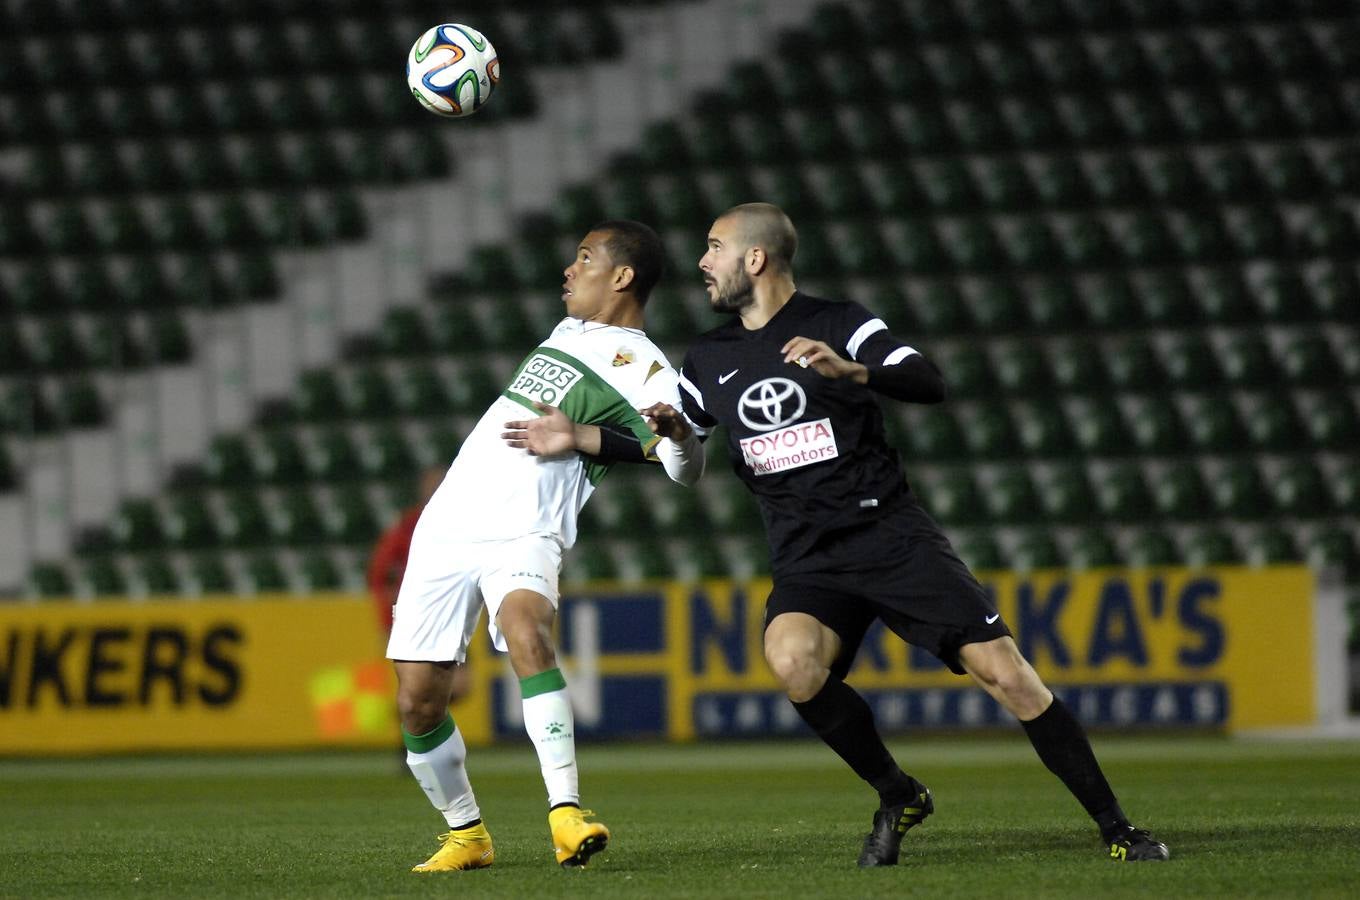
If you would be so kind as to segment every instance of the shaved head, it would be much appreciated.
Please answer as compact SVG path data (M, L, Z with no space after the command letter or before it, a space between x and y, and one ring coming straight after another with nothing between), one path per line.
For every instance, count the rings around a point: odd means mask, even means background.
M726 221L735 225L742 244L748 247L762 248L774 271L790 272L798 244L797 232L789 217L777 206L767 203L747 203L730 208L719 217L719 221Z

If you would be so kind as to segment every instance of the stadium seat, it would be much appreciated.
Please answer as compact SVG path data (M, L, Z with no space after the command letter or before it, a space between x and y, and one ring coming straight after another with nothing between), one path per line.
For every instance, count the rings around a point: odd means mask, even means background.
M1154 482L1153 489L1154 498L1158 512L1167 518L1183 520L1204 518L1212 509L1211 496L1194 462L1185 458L1172 463Z
M1294 322L1313 318L1313 309L1309 290L1299 275L1292 268L1272 266L1264 271L1256 283L1254 292L1257 308L1261 318L1269 322Z
M1307 445L1307 435L1295 412L1292 401L1288 393L1277 389L1245 400L1250 408L1244 419L1254 450L1284 452L1302 449Z
M126 304L129 309L148 309L178 305L183 300L167 281L155 257L147 256L136 259L125 272L111 293Z
M1354 405L1344 391L1336 389L1320 394L1313 400L1304 417L1308 434L1317 446L1332 450L1344 450L1354 448L1360 441L1360 419L1356 413Z
M326 532L321 514L310 492L304 488L290 488L281 496L274 526L274 537L288 546L299 546L317 543L325 538Z
M1056 383L1063 392L1079 394L1098 392L1107 384L1102 350L1098 344L1084 336L1058 340L1049 347L1049 368Z
M917 182L914 170L901 160L887 162L871 174L873 178L871 191L874 202L879 212L894 215L909 215L918 213L927 201L923 191Z
M1111 386L1117 390L1128 392L1142 392L1155 390L1164 384L1165 379L1158 356L1150 343L1143 337L1132 337L1119 340L1108 347L1105 357L1106 368Z
M1086 317L1096 328L1117 330L1135 327L1141 322L1142 316L1139 305L1139 300L1128 280L1120 274L1105 274L1097 276L1083 288L1082 297Z
M1334 205L1315 207L1305 212L1297 240L1301 247L1319 256L1339 257L1353 255L1360 246L1360 239L1353 215L1346 209Z
M1040 487L1040 498L1048 518L1062 522L1075 522L1090 519L1096 514L1098 507L1084 468L1078 463L1065 463L1049 468Z
M1152 266L1170 263L1176 259L1178 250L1176 244L1160 216L1152 211L1139 211L1126 218L1117 233L1116 240L1124 259L1132 266Z
M1066 156L1053 156L1035 163L1033 182L1035 192L1046 206L1068 208L1085 206L1090 202L1092 194L1079 162L1074 158Z
M1194 395L1188 398L1184 418L1192 443L1198 450L1208 452L1227 452L1239 450L1245 445L1247 438L1244 428L1231 404L1224 403L1220 397L1212 395Z
M1360 460L1348 459L1340 464L1328 480L1331 488L1331 503L1338 513L1347 516L1354 516L1360 513Z
M178 573L167 558L159 554L154 553L140 557L134 565L136 576L142 587L149 595L156 596L176 595L184 593Z
M1071 546L1067 561L1071 568L1079 570L1110 567L1121 565L1123 561L1120 551L1109 535L1103 531L1091 529L1078 533Z
M129 370L141 367L147 360L147 352L133 333L127 319L116 315L101 317L91 325L89 335L85 345L87 360L91 366L97 369Z
M1014 569L1020 572L1061 567L1064 563L1063 554L1051 534L1043 530L1030 530L1021 534L1011 550L1011 562Z
M1310 279L1311 304L1320 318L1327 321L1353 321L1360 318L1360 304L1355 303L1355 298L1360 295L1360 284L1354 271L1346 265L1329 263L1316 270Z
M332 556L323 550L312 550L304 555L300 561L299 572L302 591L314 592L333 591L343 587L343 578Z
M221 556L215 553L204 553L193 557L189 564L189 578L192 592L202 595L229 594L235 591L233 579Z
M939 460L956 459L967 452L962 430L949 410L941 406L934 406L922 412L907 432L912 457L927 460Z
M1325 478L1314 463L1306 458L1294 458L1283 464L1272 480L1272 484L1275 506L1282 514L1303 518L1314 518L1330 513L1330 496Z
M1253 566L1262 566L1295 563L1301 560L1302 556L1292 535L1287 529L1277 525L1265 525L1247 537L1245 548L1245 560Z
M1094 401L1082 398L1075 401L1069 415L1078 447L1086 454L1092 456L1115 456L1128 454L1133 448L1132 440L1126 429L1118 409L1104 400Z
M223 497L223 512L217 522L217 529L223 543L229 546L240 547L256 546L271 543L271 531L268 517L258 495L251 489L234 487Z
M1178 122L1160 92L1145 92L1131 91L1112 95L1113 104L1124 131L1132 141L1151 144L1168 142L1177 136ZM1164 183L1159 175L1154 175L1149 182L1159 197L1165 197L1159 190Z
M396 407L403 414L424 417L442 416L452 411L452 402L441 377L436 369L426 364L417 364L405 367L395 389L394 396Z
M1042 518L1043 510L1038 498L1038 493L1025 468L1020 465L1009 465L1001 470L985 494L988 510L994 520L1007 523L1027 523Z
M128 592L128 582L116 560L106 555L87 560L81 567L78 577L78 583L82 585L84 591L97 598L106 597L125 596Z
M930 514L945 525L972 524L980 521L985 517L986 509L976 483L970 470L966 468L955 468L941 473L934 479L917 486L925 488L923 498Z
M1324 153L1321 172L1329 188L1335 192L1345 194L1353 193L1360 189L1360 147L1353 145L1343 145Z
M1102 220L1090 214L1079 214L1059 219L1060 244L1067 261L1071 266L1081 268L1096 267L1110 264L1116 261L1119 254L1115 243Z
M970 453L977 458L990 459L1014 456L1019 452L1020 446L1015 431L1015 427L1004 404L996 401L985 401L976 407L963 426L964 438Z
M300 416L306 421L331 421L344 415L346 408L343 392L334 372L324 369L316 369L302 373L299 379L298 389L293 398Z
M1084 325L1085 308L1071 282L1065 279L1046 277L1031 284L1028 293L1028 319L1044 333L1060 332L1078 328Z
M66 428L75 430L96 428L105 424L108 414L103 397L95 383L85 378L77 377L64 380L59 387L56 412L59 422Z
M159 548L165 540L159 514L153 502L145 499L127 499L120 504L111 524L111 530L114 541L120 549L137 552Z
M1279 382L1279 375L1269 347L1261 335L1253 332L1241 332L1230 339L1220 348L1219 363L1228 384L1238 388L1249 388L1264 387Z
M28 578L28 590L37 596L43 598L69 597L74 593L71 580L64 566L57 563L38 562L31 567Z
M947 111L952 130L961 148L966 152L985 153L996 152L1009 147L1010 137L1005 121L990 103L961 100L950 104Z
M1229 460L1211 482L1211 490L1215 507L1221 516L1233 518L1262 518L1272 511L1271 497L1267 491L1259 470L1251 460Z
M1088 167L1086 174L1092 193L1098 201L1107 206L1122 206L1135 204L1143 201L1147 193L1139 167L1129 156L1121 154L1087 157L1085 162Z
M989 334L1020 330L1025 326L1026 304L1023 295L1009 280L991 280L980 284L971 299L972 317L978 328ZM994 243L995 239L988 230L986 238ZM995 260L986 266L995 269Z
M1280 355L1280 366L1291 382L1299 386L1322 388L1330 387L1341 380L1341 372L1332 354L1329 342L1321 333L1307 332L1293 335L1287 342Z
M201 549L211 547L217 543L218 535L204 496L197 493L179 495L171 500L162 522L166 540L170 546L181 549Z
M1233 243L1225 225L1215 209L1197 209L1184 212L1173 212L1169 217L1173 231L1176 250L1183 261L1194 263L1214 263L1230 258L1234 255Z
M1116 146L1128 139L1111 105L1104 96L1084 93L1074 93L1059 98L1058 107L1067 131L1075 144L1088 147Z
M980 204L970 173L961 160L953 159L945 161L937 161L925 164L920 168L918 184L931 207L939 212L960 212L976 209Z
M1241 556L1230 533L1213 527L1208 527L1191 535L1185 542L1184 557L1185 564L1192 567L1199 567L1236 564L1241 562Z
M1214 150L1207 155L1202 171L1203 181L1215 198L1223 202L1238 202L1258 198L1262 191L1262 182L1250 155L1243 150L1234 147Z
M38 371L48 373L65 373L85 369L89 363L83 346L75 331L72 319L57 318L42 322L35 339L30 342L30 359Z
M1058 241L1045 220L1037 216L1031 216L1018 223L1005 238L1007 256L1012 267L1023 269L1051 270L1061 266L1063 255Z
M326 482L336 482L359 478L363 473L361 456L354 441L343 427L334 426L325 429L318 434L314 452L311 456L311 475L318 480Z
M255 593L264 593L283 592L289 589L288 579L277 558L270 553L262 552L252 555L246 563L245 572L245 581L249 590Z
M1150 517L1155 512L1155 503L1137 463L1119 463L1110 468L1096 484L1096 495L1100 511L1109 519L1124 521L1132 521Z
M1130 565L1140 568L1145 568L1176 565L1182 560L1176 544L1171 536L1158 529L1148 529L1136 533L1128 544L1127 560Z
M1017 408L1016 425L1019 442L1025 453L1038 457L1055 457L1066 456L1073 452L1075 445L1065 416L1060 405L1054 399L1042 399L1023 403Z
M187 153L187 160L182 170L182 178L189 187L205 190L218 190L234 186L237 182L237 173L220 142L207 139L201 139L190 144Z
M968 532L957 543L956 550L969 569L975 573L982 572L1001 571L1008 567L1007 560L996 541L987 531Z
M74 202L64 202L58 205L51 220L44 230L44 238L49 250L57 253L76 254L84 252L95 243L94 235L84 211L80 205Z
M1174 336L1169 339L1162 352L1163 369L1171 386L1183 390L1205 390L1219 383L1221 375L1215 354L1202 332L1195 331Z
M345 404L345 411L352 417L367 419L391 417L398 412L398 408L394 390L384 371L376 367L366 367L353 373L350 380L348 398Z
M365 472L371 477L387 479L412 476L419 468L413 449L404 434L398 427L391 425L383 425L371 435L369 451L365 455L363 460Z
M1175 405L1163 396L1144 397L1135 402L1129 415L1130 430L1139 451L1149 454L1175 454L1183 451L1187 445L1185 430Z
M1032 397L1042 395L1051 385L1047 361L1040 346L1031 340L992 344L993 366L998 382L1006 392Z
M260 482L274 484L294 484L306 481L309 475L306 455L294 432L286 428L274 428L265 433L260 443L260 449L253 462L256 477Z

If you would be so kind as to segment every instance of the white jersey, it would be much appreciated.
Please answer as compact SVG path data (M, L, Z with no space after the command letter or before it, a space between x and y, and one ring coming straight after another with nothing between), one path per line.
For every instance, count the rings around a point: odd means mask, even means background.
M637 436L649 457L654 457L659 441L637 410L661 402L680 408L676 373L662 352L639 330L588 322L568 317L521 363L508 385L466 438L445 478L423 512L417 531L432 529L436 532L415 538L466 541L505 540L533 534L555 537L564 549L575 543L578 513L610 466L578 453L552 458L534 457L525 450L510 448L501 436L506 422L539 414L532 404L540 402L559 407L573 422L611 427Z

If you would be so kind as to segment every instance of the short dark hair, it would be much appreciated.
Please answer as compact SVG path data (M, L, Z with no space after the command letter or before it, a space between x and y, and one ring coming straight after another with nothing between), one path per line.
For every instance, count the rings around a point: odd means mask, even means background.
M784 211L777 206L769 203L755 202L735 206L723 212L719 219L734 218L739 222L745 245L762 247L774 268L781 271L790 271L797 251L798 239L796 228Z
M627 265L633 269L634 275L632 290L639 302L645 304L651 292L662 276L665 264L665 250L661 238L651 227L638 221L618 219L602 221L590 230L607 234L606 246L610 259L617 265Z

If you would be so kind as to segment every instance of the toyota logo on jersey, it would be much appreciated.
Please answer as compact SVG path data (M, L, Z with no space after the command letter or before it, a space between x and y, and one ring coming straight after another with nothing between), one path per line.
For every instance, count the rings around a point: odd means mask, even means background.
M765 432L793 423L802 415L806 408L806 396L802 388L795 382L785 378L775 377L762 380L753 384L744 391L738 402L738 413L742 423L754 431Z

